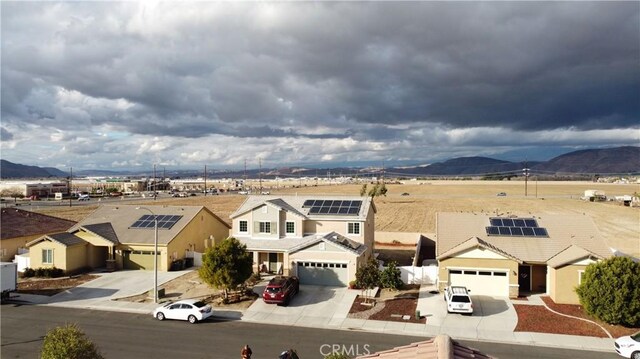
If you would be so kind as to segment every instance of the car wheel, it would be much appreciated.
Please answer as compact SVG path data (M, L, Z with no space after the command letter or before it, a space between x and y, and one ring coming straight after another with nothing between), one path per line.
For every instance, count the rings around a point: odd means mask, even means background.
M165 317L163 313L162 312L158 312L156 316L157 319L161 321L165 319Z
M632 353L630 358L633 359L640 359L640 351L637 351Z
M189 315L188 320L191 324L195 324L197 322L197 318L193 315Z

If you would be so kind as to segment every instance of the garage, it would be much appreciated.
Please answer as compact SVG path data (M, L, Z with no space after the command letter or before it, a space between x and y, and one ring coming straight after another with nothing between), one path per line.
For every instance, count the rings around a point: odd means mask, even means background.
M348 286L348 269L346 263L338 263L318 262L304 261L302 262L297 262L297 273L301 284L328 286Z
M154 266L154 258L153 251L123 251L123 265L124 269L132 269L153 270Z
M449 282L451 286L464 286L471 291L471 295L502 296L509 296L508 270L493 270L478 268L476 269L449 269Z

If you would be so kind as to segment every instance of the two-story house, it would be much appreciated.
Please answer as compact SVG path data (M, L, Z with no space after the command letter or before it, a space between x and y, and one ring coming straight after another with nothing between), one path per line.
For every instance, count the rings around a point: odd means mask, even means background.
M356 269L370 258L373 252L376 209L370 197L341 196L337 197L311 196L249 196L236 212L231 214L232 224L232 235L246 245L248 250L253 252L255 271L270 272L299 276L302 284L345 286L355 278Z

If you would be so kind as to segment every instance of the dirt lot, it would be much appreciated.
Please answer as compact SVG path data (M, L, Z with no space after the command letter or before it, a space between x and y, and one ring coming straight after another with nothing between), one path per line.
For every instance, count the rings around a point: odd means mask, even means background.
M51 296L54 295L92 280L99 277L95 275L85 274L79 276L56 278L51 279L45 278L20 278L17 285L17 292L20 293Z
M361 296L356 297L349 313L349 318L367 319L387 321L393 321L413 323L426 323L426 317L415 319L415 313L417 305L417 299L419 295L419 286L415 285L406 285L402 290L397 291L386 289L381 289L375 298L367 298L365 303L365 298ZM402 318L409 315L408 319ZM368 304L373 302L374 305Z

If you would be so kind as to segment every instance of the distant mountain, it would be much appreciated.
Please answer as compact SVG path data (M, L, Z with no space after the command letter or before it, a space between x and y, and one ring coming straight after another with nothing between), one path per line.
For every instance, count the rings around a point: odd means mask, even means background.
M82 170L78 171L74 171L73 173L74 177L78 176L79 177L89 177L93 176L98 177L103 176L107 177L112 176L114 177L119 176L126 176L131 174L131 172L127 171L121 171L101 170Z
M428 166L420 166L412 168L405 167L389 169L389 172L396 173L409 173L423 175L453 176L454 175L474 175L520 171L524 167L522 163L505 161L484 157L463 157L452 159L442 162L432 164Z
M0 178L4 179L13 178L39 178L62 177L67 177L66 173L54 168L44 168L13 163L5 160L0 160Z
M533 170L557 173L574 173L607 174L614 173L618 174L629 173L640 173L640 147L627 146L623 147L600 149L590 149L577 151L558 156L548 161L532 166Z

